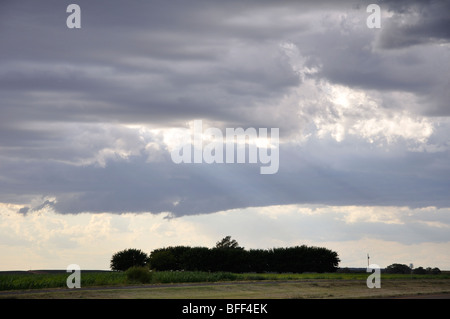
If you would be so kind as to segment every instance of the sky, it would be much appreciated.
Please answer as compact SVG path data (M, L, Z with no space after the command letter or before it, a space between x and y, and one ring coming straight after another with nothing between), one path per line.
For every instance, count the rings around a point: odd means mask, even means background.
M178 245L211 247L228 234L246 249L309 245L329 248L339 253L341 267L367 267L367 253L371 262L384 267L394 263L450 270L450 3L446 1L322 1L216 0L168 1L2 0L0 12L0 270L61 269L76 263L83 269L108 269L112 254L123 249L136 248L148 253L157 248ZM174 149L193 134L194 121L202 121L204 127L225 133L227 128L279 129L279 143L263 142L278 154L278 170L273 174L260 174L261 163L175 163L171 156ZM72 2L80 6L80 28L69 28L67 22L73 12L66 9ZM376 2L380 10L380 28L368 26L373 13L366 8Z

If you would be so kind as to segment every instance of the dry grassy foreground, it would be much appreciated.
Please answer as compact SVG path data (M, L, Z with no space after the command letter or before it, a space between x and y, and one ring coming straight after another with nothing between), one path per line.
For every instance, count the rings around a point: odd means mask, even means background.
M318 279L316 280L296 280L273 282L232 282L192 284L148 285L129 287L95 287L76 289L49 289L41 291L13 291L0 293L0 298L37 299L311 299L358 298L387 298L405 296L424 296L428 294L440 294L450 299L450 279L390 279L382 280L380 289L368 289L364 280L340 280Z

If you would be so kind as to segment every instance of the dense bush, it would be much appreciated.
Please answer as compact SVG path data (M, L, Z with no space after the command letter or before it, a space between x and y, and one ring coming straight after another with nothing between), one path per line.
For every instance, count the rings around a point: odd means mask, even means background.
M402 264L395 263L386 267L386 273L395 274L410 274L411 272L411 268L406 265Z
M439 268L435 268L427 267L425 270L423 267L420 267L413 269L413 274L440 274L441 272Z
M130 268L126 271L127 280L131 282L148 283L150 283L152 278L152 274L149 269L148 267L139 266L135 266Z
M174 247L170 247L170 249L164 248L157 249L152 252L149 259L150 268L161 271L170 270L180 270L184 268L183 260L183 256L186 251L190 249L189 247L181 246Z
M386 267L386 272L389 274L410 274L411 272L411 267L410 269L407 265L401 264L393 264Z
M412 269L408 266L404 264L401 264L395 263L386 267L386 271L387 273L396 274L410 274L412 273L418 275L439 274L441 273L440 269L436 267L435 268L427 267L425 270L423 267L419 267Z
M435 267L436 268L427 267L426 270L427 274L435 274L433 275L441 274L441 270L439 268Z
M151 268L158 271L169 270L173 270L225 272L232 272L236 273L247 272L291 272L295 273L310 272L336 272L340 260L336 252L324 248L316 247L308 247L304 245L295 247L283 248L277 248L266 250L259 249L253 250L245 250L242 248L214 248L178 246L157 249L151 252L149 259L149 263Z

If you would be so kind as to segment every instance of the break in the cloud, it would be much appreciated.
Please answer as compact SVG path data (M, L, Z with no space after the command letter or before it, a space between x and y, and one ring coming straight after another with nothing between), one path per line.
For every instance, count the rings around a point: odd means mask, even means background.
M66 27L68 1L41 1L2 1L0 13L0 202L15 206L19 217L30 218L43 209L59 214L97 213L166 213L173 217L239 210L246 208L291 205L360 206L362 211L384 207L397 207L446 209L450 207L449 114L449 66L448 1L384 1L379 3L382 10L382 28L370 29L366 24L368 1L126 1L76 1L82 9L82 29L71 30ZM227 127L280 128L280 165L277 175L259 175L260 164L174 164L170 157L171 147L194 119L202 119L206 125L223 129ZM417 243L411 231L403 241L377 229L383 236L380 240ZM348 240L336 234L347 228L344 223L334 225L336 241ZM388 226L398 233L407 232L408 227ZM445 214L440 214L432 223L444 222ZM423 242L433 234L425 231Z
M51 268L64 268L75 261L84 269L108 269L111 255L119 249L127 247L136 247L148 253L154 249L171 245L184 245L213 247L218 240L226 235L231 235L245 248L268 248L303 244L325 246L337 251L342 261L341 267L365 267L366 253L370 252L373 261L383 267L395 262L407 264L413 261L416 266L447 268L449 263L448 246L449 210L431 207L422 209L399 207L317 206L288 205L230 211L171 219L164 214L107 214L82 214L62 215L46 209L36 210L25 217L15 213L16 205L0 205L1 213L0 225L2 249L9 258L3 261L0 270L26 268L34 269Z

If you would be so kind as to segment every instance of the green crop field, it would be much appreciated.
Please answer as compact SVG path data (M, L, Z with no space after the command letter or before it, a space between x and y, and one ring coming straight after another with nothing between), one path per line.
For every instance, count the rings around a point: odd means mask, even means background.
M245 273L241 274L225 272L220 272L162 271L160 272L153 272L152 278L150 283L154 284L169 283L217 282L230 281L265 281L304 280L366 280L368 274L364 273L323 273L297 274L293 273L289 274L263 273L259 274L253 273ZM34 273L29 273L25 272L20 274L4 274L0 273L0 291L8 290L29 289L62 288L66 287L66 281L69 274L64 272ZM98 272L92 271L81 274L82 287L127 285L132 284L137 284L138 282L128 279L125 272ZM407 279L411 280L426 279L450 279L450 274L430 275L415 275L389 274L383 274L382 279Z
M381 274L381 289L369 289L366 285L367 273L339 273L283 274L265 273L261 274L251 273L240 274L223 272L212 273L204 272L153 272L150 283L144 284L129 279L125 272L92 272L81 273L81 289L67 289L66 281L69 274L64 272L34 274L25 272L20 274L0 273L0 298L358 298L429 294L441 294L450 293L450 274L430 275L415 275Z

